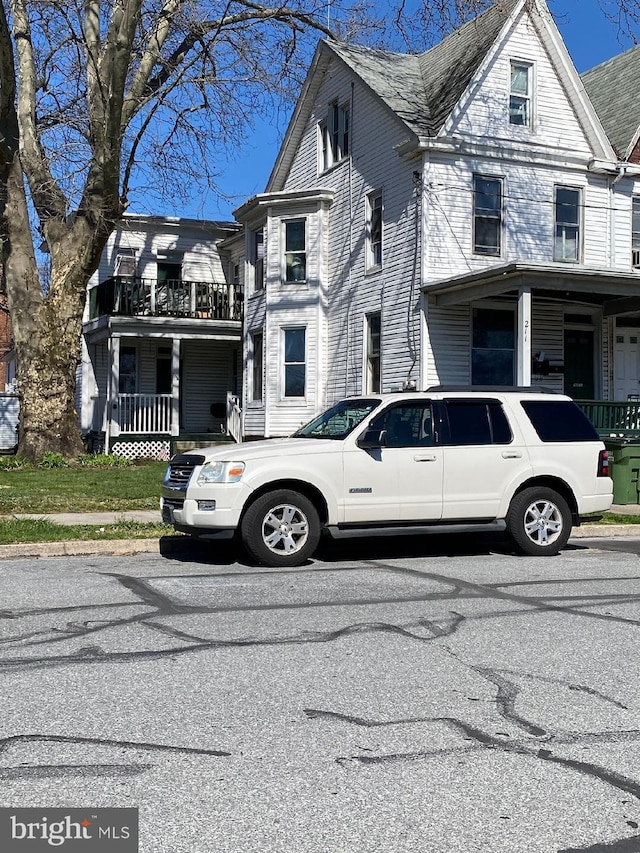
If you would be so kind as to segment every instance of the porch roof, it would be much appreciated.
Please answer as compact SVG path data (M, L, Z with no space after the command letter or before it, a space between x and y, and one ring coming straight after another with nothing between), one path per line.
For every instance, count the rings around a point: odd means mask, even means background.
M425 295L432 297L437 305L448 306L464 304L474 300L514 292L521 288L528 288L540 295L546 292L550 296L581 299L603 306L604 313L609 316L628 313L640 313L640 273L560 265L509 263L423 285L422 290Z
M242 341L242 322L238 320L215 320L203 318L199 319L164 317L128 317L104 315L83 324L83 333L88 343L93 343L107 339L113 335L124 337L196 339Z

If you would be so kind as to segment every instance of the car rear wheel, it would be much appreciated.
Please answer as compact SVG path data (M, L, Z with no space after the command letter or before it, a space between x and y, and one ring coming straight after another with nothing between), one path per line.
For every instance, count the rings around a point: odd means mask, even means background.
M524 490L513 498L507 517L507 531L520 551L529 555L555 555L567 544L571 531L571 513L564 498L550 488L533 487Z
M282 489L260 496L248 508L241 522L241 539L249 555L260 564L276 567L296 566L305 562L314 552L318 544L320 536L320 522L317 510L311 501L300 493Z

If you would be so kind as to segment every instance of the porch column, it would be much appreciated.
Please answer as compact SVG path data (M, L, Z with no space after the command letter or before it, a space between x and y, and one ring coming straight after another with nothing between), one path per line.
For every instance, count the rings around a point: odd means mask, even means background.
M180 358L181 342L179 338L174 338L172 344L172 389L171 412L171 435L175 436L179 436L180 424Z
M531 291L529 287L523 287L519 289L518 307L517 343L516 347L517 367L517 385L527 387L531 386Z
M109 454L111 441L111 437L119 434L118 402L119 384L120 360L120 337L112 335L108 341L110 370L107 383L105 452Z

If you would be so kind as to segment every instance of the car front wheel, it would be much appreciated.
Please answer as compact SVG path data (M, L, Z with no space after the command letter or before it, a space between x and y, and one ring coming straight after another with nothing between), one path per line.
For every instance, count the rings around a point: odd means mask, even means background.
M258 498L248 508L241 522L241 538L244 546L251 557L261 564L274 567L287 567L301 565L312 555L318 544L320 536L320 522L317 510L310 500L298 492L282 489L265 494Z
M533 487L524 490L513 498L506 520L508 532L520 551L529 555L555 555L567 544L571 531L571 513L564 498L550 488Z

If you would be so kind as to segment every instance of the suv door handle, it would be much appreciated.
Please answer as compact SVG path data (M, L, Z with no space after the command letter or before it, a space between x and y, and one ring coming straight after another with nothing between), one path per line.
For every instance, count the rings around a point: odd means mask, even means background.
M413 459L417 462L431 462L437 460L437 457L434 453L429 455L414 455Z
M506 459L518 458L522 458L523 454L519 451L502 451L502 457Z

